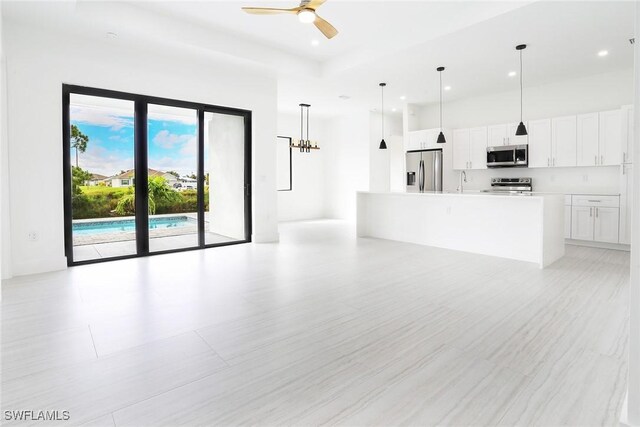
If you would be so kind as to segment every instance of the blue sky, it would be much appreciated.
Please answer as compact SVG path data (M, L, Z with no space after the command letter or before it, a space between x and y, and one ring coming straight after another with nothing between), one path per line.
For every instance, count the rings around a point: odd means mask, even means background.
M108 176L112 176L123 170L133 169L134 165L133 151L134 141L133 114L129 115L118 109L100 106L72 105L70 117L71 123L77 125L81 131L89 137L86 153L79 153L79 166L92 172ZM177 115L163 114L149 114L148 147L150 168L165 171L174 170L182 175L194 173L197 167L197 126L194 112L194 118ZM75 164L75 150L71 149L72 164Z

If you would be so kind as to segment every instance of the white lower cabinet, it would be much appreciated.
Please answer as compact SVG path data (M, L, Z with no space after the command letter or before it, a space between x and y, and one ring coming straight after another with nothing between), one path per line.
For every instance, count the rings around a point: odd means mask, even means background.
M620 189L621 193L620 208L619 242L623 244L631 244L631 228L633 216L633 164L621 164L621 176Z
M618 237L619 229L618 231L619 219L619 208L603 207L596 207L595 209L594 222L594 241L612 243L618 243Z
M619 243L620 203L619 196L572 195L571 220L571 239L609 243Z
M593 207L579 206L572 206L572 219L571 238L578 240L594 240L594 230Z

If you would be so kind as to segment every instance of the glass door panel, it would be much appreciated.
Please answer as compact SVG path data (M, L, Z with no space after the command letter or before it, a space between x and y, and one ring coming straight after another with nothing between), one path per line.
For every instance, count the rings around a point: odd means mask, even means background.
M147 152L148 158L149 252L159 252L194 247L198 246L197 162L198 146L198 121L197 110L152 104L148 104L148 137Z
M245 211L246 207L245 200L245 120L243 116L205 112L204 117L204 147L205 239L207 245L247 240Z
M136 255L135 207L132 183L134 164L134 101L76 94L70 94L69 103L71 190L71 237L74 262L88 261L115 257Z

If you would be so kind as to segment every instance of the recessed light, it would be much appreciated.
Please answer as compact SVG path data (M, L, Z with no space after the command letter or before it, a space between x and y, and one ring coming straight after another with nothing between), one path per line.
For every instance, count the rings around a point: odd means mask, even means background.
M320 40L314 39L311 41L311 45L314 46L318 46L320 44L319 41Z
M515 71L510 71L508 74L509 77L513 77L517 75L517 72Z
M446 86L445 85L444 90L447 91L451 90L451 86Z
M113 32L107 32L106 35L107 38L112 39L116 39L118 36L118 34Z
M598 52L598 56L601 57L607 56L608 55L608 51L606 50L602 50Z
M396 112L397 110L397 108L392 108L392 112Z
M339 95L338 98L342 100L346 100L350 99L350 96L346 95Z
M403 95L401 96L400 97L401 100L406 100L406 96Z

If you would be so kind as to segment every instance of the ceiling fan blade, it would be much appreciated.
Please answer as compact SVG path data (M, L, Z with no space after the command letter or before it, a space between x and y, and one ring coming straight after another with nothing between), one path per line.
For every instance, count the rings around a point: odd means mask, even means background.
M247 7L242 7L242 10L250 14L264 15L281 14L289 13L290 14L294 14L298 12L300 8L285 9L273 8L269 8Z
M304 7L310 8L315 10L323 4L324 4L326 0L310 0L308 4Z
M338 31L328 22L316 14L316 18L314 22L315 26L329 39L330 39L337 35Z

